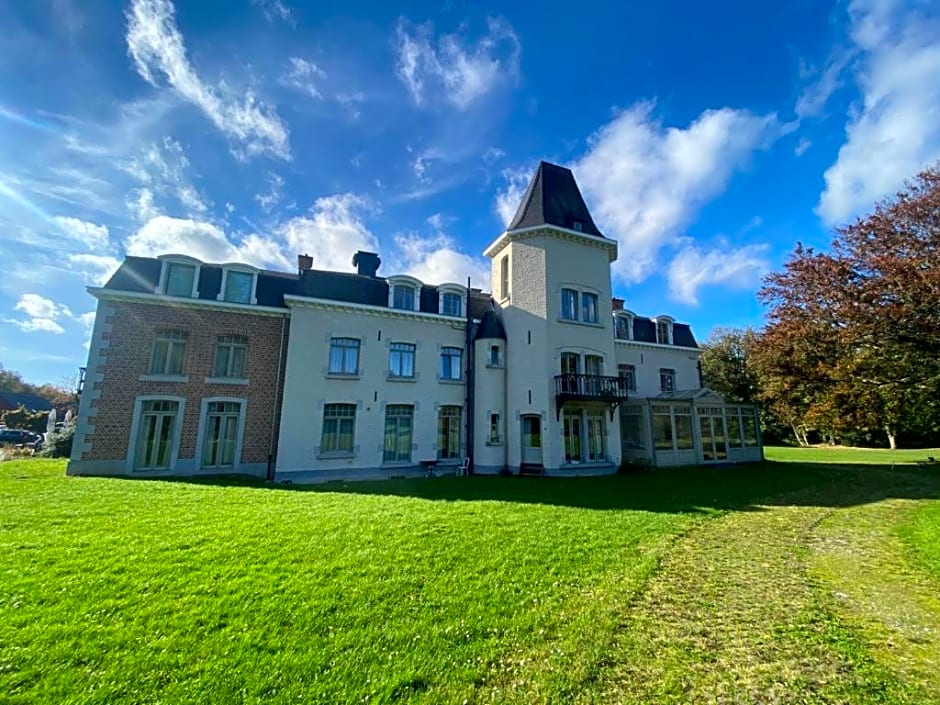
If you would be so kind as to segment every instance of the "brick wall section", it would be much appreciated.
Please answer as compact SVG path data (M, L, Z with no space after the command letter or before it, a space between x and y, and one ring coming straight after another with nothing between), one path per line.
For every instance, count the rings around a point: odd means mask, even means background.
M112 332L104 334L110 343L105 352L106 363L98 368L104 377L95 387L102 394L92 404L90 423L95 424L90 451L82 453L82 460L122 460L127 456L135 401L138 396L156 394L185 397L185 405L179 453L180 460L194 458L203 397L231 397L247 399L244 437L241 459L243 463L267 462L272 438L277 441L282 389L277 388L278 354L284 325L284 343L280 369L282 376L286 354L289 319L229 311L217 311L160 304L113 302ZM140 376L148 374L155 332L161 329L185 330L188 335L183 372L189 378L186 383L140 381ZM249 385L204 383L211 376L215 345L220 335L242 335L248 338L246 373Z

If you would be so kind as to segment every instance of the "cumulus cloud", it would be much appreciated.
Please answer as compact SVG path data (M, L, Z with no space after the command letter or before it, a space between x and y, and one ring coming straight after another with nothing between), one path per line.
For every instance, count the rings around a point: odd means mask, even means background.
M614 265L613 273L625 282L640 282L656 270L658 252L665 246L677 245L685 227L692 221L702 206L722 193L734 172L745 165L755 150L768 147L785 129L774 115L756 115L748 111L726 108L704 111L689 127L667 127L654 117L652 103L641 103L621 112L590 138L588 151L572 167L601 231L620 242L620 257Z
M364 213L373 208L368 200L354 194L347 193L317 199L309 215L300 216L290 219L277 228L276 232L291 253L310 253L314 258L314 267L349 271L353 253L359 250L378 251L378 241L363 222Z
M313 63L298 57L290 57L290 70L282 75L278 81L281 85L296 90L313 98L321 98L321 94L317 87L316 82L320 79L326 77L326 73Z
M63 328L58 321L64 318L72 318L72 313L68 307L34 293L28 293L21 296L14 309L28 316L28 320L4 318L4 322L14 325L24 332L48 332L56 334L61 334L65 332Z
M856 0L849 5L850 35L858 54L853 75L862 95L861 103L851 109L846 127L846 139L835 162L825 173L825 187L816 211L827 224L836 224L872 208L876 201L898 189L904 180L940 158L940 41L940 13L931 4L901 3L886 0Z
M521 202L532 174L530 170L525 168L503 169L502 174L506 186L497 194L495 205L496 214L504 227L509 225Z
M120 265L121 261L111 256L87 254L75 254L68 257L70 268L79 273L87 283L96 286L101 286L111 277Z
M64 235L88 249L95 251L107 250L109 246L109 233L107 227L78 219L73 217L55 216L52 220Z
M459 110L464 110L502 84L515 78L518 74L520 43L512 27L504 19L490 18L487 25L487 33L471 44L457 34L444 34L436 39L431 22L415 26L403 19L399 21L397 29L397 74L408 90L415 104L419 106L427 105L429 96L442 94L443 99Z
M481 259L459 251L453 239L440 232L427 238L415 233L400 234L395 237L395 243L398 253L397 270L415 277L430 284L438 284L450 282L465 284L469 276L472 286L483 289L488 285L490 273L488 265Z
M233 153L240 157L268 154L287 159L290 155L287 130L275 111L257 100L252 92L240 96L223 82L213 86L204 82L197 74L189 59L182 35L176 26L174 5L168 0L133 0L127 13L128 23L126 39L129 53L140 76L150 84L158 87L160 75L176 93L200 109L207 118L234 143Z
M768 245L756 244L735 248L726 241L722 241L717 248L705 250L690 243L682 247L672 258L667 271L667 278L670 298L689 305L697 305L699 290L705 285L722 285L733 288L744 289L753 288L771 267L766 257Z

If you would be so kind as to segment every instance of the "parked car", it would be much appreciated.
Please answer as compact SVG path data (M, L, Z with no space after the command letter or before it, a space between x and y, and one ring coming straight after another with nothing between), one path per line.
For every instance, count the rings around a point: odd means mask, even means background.
M15 447L20 447L31 448L35 450L41 449L43 442L43 436L24 429L11 429L5 428L0 430L0 446L5 445L9 445Z

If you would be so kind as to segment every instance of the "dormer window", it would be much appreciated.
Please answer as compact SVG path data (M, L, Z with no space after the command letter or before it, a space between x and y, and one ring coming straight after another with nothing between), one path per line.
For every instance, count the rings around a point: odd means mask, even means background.
M162 266L160 281L157 292L170 296L186 298L196 298L199 274L201 264L198 260L180 255L161 256Z
M420 299L419 294L421 285L420 281L412 277L402 276L388 279L389 289L389 307L400 310L415 311L419 310Z
M582 232L583 228L583 224L579 221L573 221L572 225L572 229L578 232Z
M633 340L633 315L622 311L618 311L614 313L614 326L615 338L619 340Z
M673 320L670 318L661 316L656 319L656 342L663 345L673 345Z
M245 265L236 265L234 266L223 266L223 276L218 300L235 303L248 304L257 304L256 291L258 270Z
M458 284L443 284L438 287L439 297L439 314L448 316L459 317L464 316L464 300L465 288Z

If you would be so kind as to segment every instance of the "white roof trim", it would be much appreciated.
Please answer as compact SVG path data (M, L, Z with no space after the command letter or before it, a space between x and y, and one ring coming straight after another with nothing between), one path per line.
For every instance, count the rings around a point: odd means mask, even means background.
M672 350L693 351L699 354L701 353L701 348L671 344L664 344L633 340L615 339L615 343L621 345L626 345L632 347L638 347L653 348L665 350Z
M458 322L463 329L464 319L440 314L391 308L379 306L326 299L293 295L284 295L285 303L291 308L312 308L328 310L343 310L393 318L401 318L453 324Z
M286 317L290 316L290 311L279 307L264 306L206 299L183 297L177 297L151 293L126 291L101 287L86 287L87 292L97 299L179 307L194 308L219 311L229 311L248 314Z
M505 231L483 251L483 255L489 257L496 256L512 239L524 239L536 236L541 233L550 234L591 244L607 249L609 253L610 261L616 261L618 254L618 243L614 240L596 236L550 224L542 224L523 228Z

